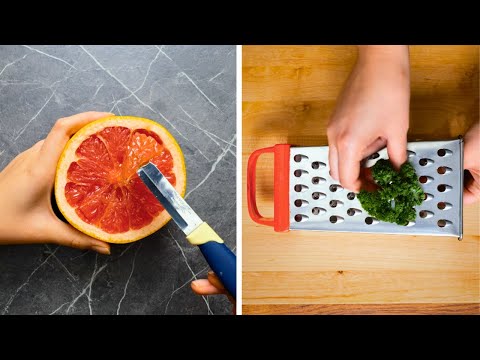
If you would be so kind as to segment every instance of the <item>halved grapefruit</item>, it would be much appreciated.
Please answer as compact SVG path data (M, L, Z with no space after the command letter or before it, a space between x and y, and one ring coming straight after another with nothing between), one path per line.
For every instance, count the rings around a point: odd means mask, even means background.
M77 229L95 238L112 243L127 243L146 237L164 226L171 218L143 183L136 173L137 169L150 161L155 164L183 197L186 189L186 172L183 154L177 142L164 127L153 121L137 117L123 116L112 116L95 121L82 128L69 140L58 162L55 183L55 195L58 208L67 220Z

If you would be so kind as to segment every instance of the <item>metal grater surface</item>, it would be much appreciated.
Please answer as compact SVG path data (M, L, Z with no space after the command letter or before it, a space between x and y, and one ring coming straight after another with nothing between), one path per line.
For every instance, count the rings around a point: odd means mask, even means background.
M417 219L405 226L379 221L369 216L362 208L354 193L342 188L329 174L328 155L328 146L318 147L290 147L290 230L308 230L422 235L455 236L461 239L463 232L463 139L448 141L410 142L407 146L409 159L416 171L423 189L426 194L426 199L417 209ZM386 148L369 157L364 166L371 167L381 158L388 158Z

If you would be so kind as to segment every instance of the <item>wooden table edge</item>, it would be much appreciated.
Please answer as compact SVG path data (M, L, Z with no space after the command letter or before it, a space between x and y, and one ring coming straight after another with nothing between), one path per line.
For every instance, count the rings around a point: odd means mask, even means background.
M288 315L370 315L443 315L480 315L480 303L403 303L401 304L304 304L288 305L280 304L258 305L242 305L243 315Z

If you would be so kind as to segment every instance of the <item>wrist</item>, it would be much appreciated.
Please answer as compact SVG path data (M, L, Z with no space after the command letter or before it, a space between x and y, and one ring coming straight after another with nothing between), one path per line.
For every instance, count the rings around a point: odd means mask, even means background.
M358 62L362 64L393 64L409 69L409 49L407 45L358 45Z

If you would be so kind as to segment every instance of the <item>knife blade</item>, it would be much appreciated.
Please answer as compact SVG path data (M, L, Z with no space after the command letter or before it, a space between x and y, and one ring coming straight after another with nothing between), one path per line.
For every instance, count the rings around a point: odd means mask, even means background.
M141 179L162 205L182 231L188 236L203 222L200 218L175 189L154 164L148 163L137 171L137 173Z

